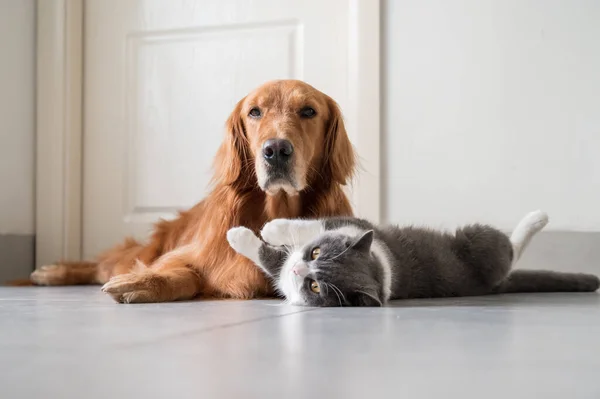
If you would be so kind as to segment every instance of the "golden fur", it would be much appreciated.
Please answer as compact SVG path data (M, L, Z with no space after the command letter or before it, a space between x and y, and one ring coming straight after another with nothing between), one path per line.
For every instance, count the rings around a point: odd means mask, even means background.
M313 218L337 215L352 215L352 209L342 187L354 173L355 157L337 104L329 97L303 82L291 80L267 82L239 102L226 122L226 136L215 158L214 188L208 197L174 220L158 222L148 243L143 244L131 239L101 255L96 262L62 262L38 269L31 276L32 282L41 285L104 284L103 290L119 302L157 302L189 299L199 295L213 297L250 298L272 295L272 288L258 268L245 258L235 253L227 244L226 233L230 227L241 225L246 226L258 232L266 222L275 218ZM293 144L296 160L293 167L300 187L296 193L288 187L267 193L260 188L260 159L263 143L269 138L285 138ZM298 111L306 106L314 108L317 114L311 119L301 118ZM248 116L249 110L258 105L264 112L259 120Z

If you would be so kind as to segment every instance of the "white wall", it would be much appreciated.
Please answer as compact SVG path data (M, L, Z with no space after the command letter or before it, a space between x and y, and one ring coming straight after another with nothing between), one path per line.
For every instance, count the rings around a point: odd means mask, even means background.
M0 0L0 234L34 234L34 194L35 108L35 0Z
M538 208L548 211L551 217L550 230L600 231L600 2L594 0L383 0L384 79L383 84L385 173L384 218L392 222L414 222L439 227L453 227L464 222L480 220L510 229L525 212Z

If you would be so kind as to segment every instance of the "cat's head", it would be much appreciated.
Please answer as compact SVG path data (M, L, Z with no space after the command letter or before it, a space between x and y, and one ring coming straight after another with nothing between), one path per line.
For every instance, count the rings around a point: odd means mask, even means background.
M373 243L373 231L368 231L361 235L354 237L335 232L326 232L309 244L300 249L292 250L283 265L275 270L263 270L275 280L277 288L292 304L299 305L324 307L329 306L382 306L383 301L382 284L383 277L381 270L371 252L371 247Z

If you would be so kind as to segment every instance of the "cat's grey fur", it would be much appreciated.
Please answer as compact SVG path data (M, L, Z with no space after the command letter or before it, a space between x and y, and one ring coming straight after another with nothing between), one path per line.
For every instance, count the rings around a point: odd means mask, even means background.
M511 267L524 250L532 236L548 222L544 213L532 214L527 221L520 224L511 238L491 226L476 224L459 228L453 234L415 227L400 228L395 226L378 227L365 220L354 218L332 218L316 221L277 220L266 226L261 233L265 243L245 228L233 228L228 234L229 242L235 250L251 259L269 276L274 279L276 287L294 304L313 306L381 306L391 299L452 297L522 292L572 292L595 291L599 288L599 278L593 275L544 271L517 270L511 271ZM320 248L320 254L316 260L311 260L311 252L316 247ZM314 280L320 288L319 294L310 290ZM304 269L300 275L290 269L299 265Z

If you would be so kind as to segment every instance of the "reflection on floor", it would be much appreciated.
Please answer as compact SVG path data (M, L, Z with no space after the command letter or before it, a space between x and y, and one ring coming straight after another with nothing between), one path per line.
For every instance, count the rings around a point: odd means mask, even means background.
M600 294L559 294L496 296L442 300L401 301L386 308L353 308L321 309L290 307L275 301L202 301L179 303L138 305L116 305L96 287L59 288L0 288L0 385L3 398L245 398L462 398L600 398Z

